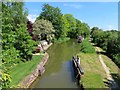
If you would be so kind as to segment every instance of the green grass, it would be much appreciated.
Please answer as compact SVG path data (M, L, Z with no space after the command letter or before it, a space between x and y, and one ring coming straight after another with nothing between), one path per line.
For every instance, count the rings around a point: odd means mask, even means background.
M109 68L111 73L118 73L118 68L116 64L112 61L113 60L108 57L108 56L101 54L101 58L102 57L104 62L108 68ZM98 47L100 51L101 52L105 52L102 48Z
M106 77L105 71L104 70L100 62L99 63L98 55L94 53L95 54L91 54L79 53L80 54L76 54L81 58L81 65L84 70L84 74L81 79L81 81L84 87L87 88L107 88L104 83L103 81Z
M59 38L57 41L55 38L54 42L56 43L60 43L65 42L71 39L67 37L65 38Z
M117 69L119 69L115 63L108 57L104 55L101 55L105 63L110 70L112 76L117 83L118 83L118 84L120 88L120 73L119 75L120 70Z
M108 67L109 67L111 73L118 73L118 68L116 64L108 57L104 55L101 55L104 61L107 66Z
M85 40L84 39L80 45L81 50L80 51L84 53L95 53L95 49L89 41L90 40L86 39Z
M12 77L12 83L11 81L10 86L17 86L21 80L22 80L26 77L25 76L29 75L36 67L38 63L39 65L39 63L42 59L43 56L40 56L34 55L31 61L25 62L26 63L21 63L15 66L13 66L13 68L9 71L10 73L11 79Z

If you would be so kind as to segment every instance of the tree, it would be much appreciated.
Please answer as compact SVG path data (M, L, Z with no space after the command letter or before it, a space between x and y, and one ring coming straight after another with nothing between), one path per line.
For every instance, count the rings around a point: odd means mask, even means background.
M27 29L27 16L26 18L27 13L25 9L23 7L23 2L2 2L2 65L4 66L1 66L6 68L4 70L3 68L2 74L2 78L0 78L3 82L2 87L9 87L10 79L9 73L8 72L9 68L15 64L17 64L21 62L22 61L26 61L31 59L32 55L33 47L35 44L35 43L31 38L31 37L28 32Z
M69 14L65 14L64 16L67 20L69 24L69 28L68 37L74 38L75 36L76 38L76 19L72 16L74 15Z
M82 33L84 33L81 27L82 25L81 21L77 19L76 20L76 24L77 36L82 36Z
M81 21L77 19L76 20L76 24L77 36L82 36L86 38L87 37L89 37L90 33L90 26L89 28L88 24L84 23L81 23Z
M69 23L66 18L65 16L62 17L63 25L63 30L60 37L63 38L67 37L69 31L69 27L70 27Z
M14 46L16 49L17 50L21 51L19 52L21 59L27 61L25 60L30 60L32 57L33 46L35 45L35 42L33 41L31 36L30 36L28 31L27 30L27 14L28 16L26 9L24 7L24 3L22 2L15 2L11 4L13 5L12 6L11 8L13 11L13 17L14 21L13 26L14 26L13 30L15 31L16 36L16 40L14 42Z
M42 11L38 18L37 19L37 20L42 19L47 20L51 22L55 30L55 36L57 39L61 36L63 28L62 16L63 16L59 8L57 7L55 8L51 6L48 4L44 4L42 10Z
M41 20L34 21L36 22L33 24L33 31L35 32L32 32L36 35L39 35L40 40L44 40L43 39L50 41L53 39L54 35L53 33L56 31L54 30L51 22L46 20L41 19Z
M119 55L120 47L119 38L117 37L119 37L118 33L120 32L115 30L108 31L104 31L96 27L94 27L93 29L92 27L91 36L93 39L92 41L97 45L101 47L101 48L105 50L107 55L112 58L115 63L120 67L120 53Z
M91 34L90 32L91 36L94 32L94 31L100 29L98 27L93 27L91 30Z

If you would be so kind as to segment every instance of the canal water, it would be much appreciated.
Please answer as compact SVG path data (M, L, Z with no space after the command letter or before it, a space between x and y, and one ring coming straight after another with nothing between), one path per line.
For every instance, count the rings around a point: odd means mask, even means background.
M48 62L46 64L45 69L46 69L45 73L41 76L39 76L36 80L31 86L31 88L79 88L77 84L76 80L74 76L74 71L73 69L71 60L72 56L79 52L80 48L80 44L77 43L76 40L73 39L66 42L62 43L56 43L51 46L48 50L47 53L48 51L49 57Z

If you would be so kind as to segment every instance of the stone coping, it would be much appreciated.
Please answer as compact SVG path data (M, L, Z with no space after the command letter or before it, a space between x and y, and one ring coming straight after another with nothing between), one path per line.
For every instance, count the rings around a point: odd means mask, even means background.
M45 67L44 67L47 62L47 61L49 57L48 53L45 53L45 54L42 60L37 66L35 70L33 70L31 74L27 76L21 81L19 85L20 85L21 88L29 88L31 84L35 81L37 77L42 75L45 71Z

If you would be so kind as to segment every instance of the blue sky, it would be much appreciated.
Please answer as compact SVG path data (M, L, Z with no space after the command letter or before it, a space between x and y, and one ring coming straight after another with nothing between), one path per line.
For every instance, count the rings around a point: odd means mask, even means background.
M94 26L96 26L104 30L118 29L118 3L116 2L45 2L55 7L59 7L60 8L62 13L64 14L68 14L68 13L73 15L76 18L82 21L83 22L87 23L91 28ZM36 18L41 13L43 4L45 3L43 2L25 2L25 6L28 10L29 15L28 16L28 17L33 23Z

